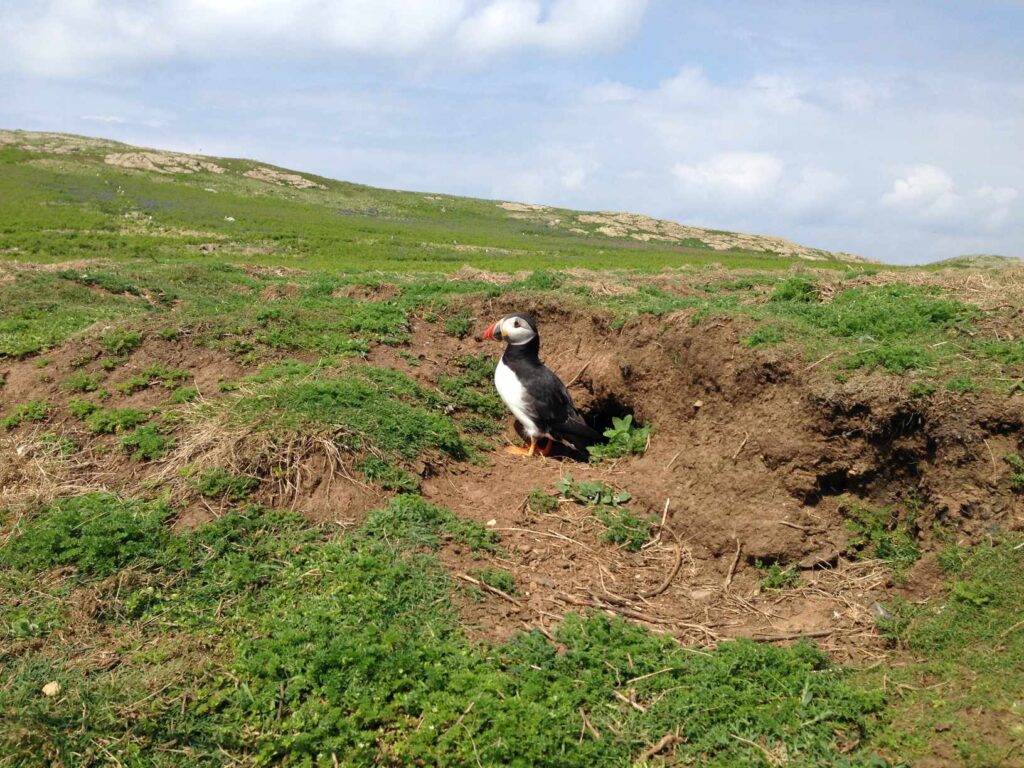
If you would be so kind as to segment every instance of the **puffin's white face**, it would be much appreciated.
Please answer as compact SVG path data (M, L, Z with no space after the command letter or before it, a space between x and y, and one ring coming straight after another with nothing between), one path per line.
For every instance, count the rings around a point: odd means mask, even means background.
M526 319L516 315L511 315L504 318L500 322L501 333L502 337L512 344L524 344L530 341L537 335L536 331Z
M507 340L510 344L517 345L528 343L537 336L537 332L529 318L517 314L512 314L504 317L489 327L482 337L486 339Z

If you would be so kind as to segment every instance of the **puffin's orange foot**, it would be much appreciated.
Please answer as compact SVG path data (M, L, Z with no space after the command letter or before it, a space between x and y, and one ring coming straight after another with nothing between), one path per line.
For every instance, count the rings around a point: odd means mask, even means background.
M550 439L546 439L545 443L545 447L537 449L537 453L538 453L542 456L547 457L551 454L554 445L554 441Z
M529 446L524 447L514 446L507 446L506 451L511 454L521 456L528 456L532 457L535 453L537 449L536 445L536 441L531 440Z

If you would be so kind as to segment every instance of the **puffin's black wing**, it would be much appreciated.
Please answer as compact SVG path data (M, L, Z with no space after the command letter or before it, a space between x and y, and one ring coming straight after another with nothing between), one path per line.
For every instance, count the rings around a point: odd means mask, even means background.
M545 366L541 366L530 379L529 392L534 400L533 404L538 424L555 438L571 444L579 450L599 440L601 435L587 425L577 410L570 394L565 386L557 376Z

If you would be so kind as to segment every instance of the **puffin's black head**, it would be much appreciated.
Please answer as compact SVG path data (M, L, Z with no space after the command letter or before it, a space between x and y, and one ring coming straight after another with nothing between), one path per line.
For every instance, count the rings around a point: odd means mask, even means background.
M538 336L537 323L532 314L525 312L517 312L505 316L487 328L482 337L484 339L504 340L515 345L527 343Z

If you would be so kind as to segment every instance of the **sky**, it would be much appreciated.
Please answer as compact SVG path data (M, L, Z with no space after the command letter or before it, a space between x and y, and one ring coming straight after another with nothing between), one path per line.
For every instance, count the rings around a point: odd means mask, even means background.
M0 127L80 133L166 149L257 159L290 168L377 186L548 204L580 209L632 211L708 227L782 236L806 245L856 253L894 263L920 263L972 252L1024 256L1024 0L715 0L180 0L0 0Z

